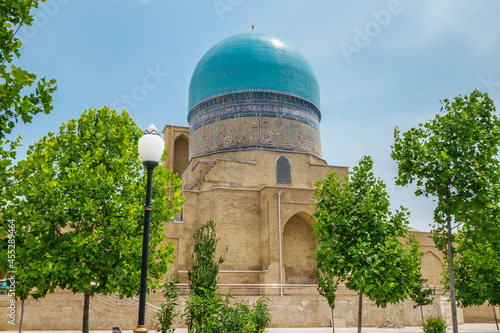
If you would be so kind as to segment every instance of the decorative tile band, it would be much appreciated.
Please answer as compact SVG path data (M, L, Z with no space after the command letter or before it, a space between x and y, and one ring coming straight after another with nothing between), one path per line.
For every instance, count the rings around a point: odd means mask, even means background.
M253 90L233 92L229 92L223 95L219 94L215 97L198 104L189 111L188 118L188 122L191 126L195 124L191 123L197 119L205 118L216 111L220 114L232 113L231 108L245 108L250 109L265 106L271 107L280 113L292 112L296 112L300 110L301 116L319 124L321 118L321 114L318 108L312 103L293 95L269 91L254 91Z
M197 105L191 111L188 117L190 128L190 158L214 152L250 149L263 149L310 153L321 158L321 147L319 125L320 115L319 110L310 103L295 97L271 92L245 92L221 96Z
M249 149L266 149L309 153L318 157L322 157L319 131L310 125L282 116L269 117L263 116L241 115L243 116L216 121L190 132L190 148L189 150L190 158L218 151L225 151Z
M219 110L196 119L190 123L190 131L194 131L209 124L223 120L241 117L256 116L260 116L274 118L279 117L297 121L308 125L319 131L319 122L309 119L309 117L299 110L279 108L279 110L265 105L254 105L256 106L238 107L232 107L223 110Z
M191 116L191 111L192 111L201 107L202 109L206 107L202 105L209 101L222 97L233 95L240 95L244 93L269 93L275 95L280 95L292 97L296 98L303 102L310 104L316 111L320 118L319 106L312 101L304 97L291 92L284 91L272 89L252 88L254 89L248 88L250 89L241 89L222 92L205 98L199 102L189 110L188 121Z

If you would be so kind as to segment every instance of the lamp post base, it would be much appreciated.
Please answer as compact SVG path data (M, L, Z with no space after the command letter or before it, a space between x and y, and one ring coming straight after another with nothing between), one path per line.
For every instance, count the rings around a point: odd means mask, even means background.
M148 329L144 326L146 325L138 325L136 329L132 332L137 333L147 333L148 331Z

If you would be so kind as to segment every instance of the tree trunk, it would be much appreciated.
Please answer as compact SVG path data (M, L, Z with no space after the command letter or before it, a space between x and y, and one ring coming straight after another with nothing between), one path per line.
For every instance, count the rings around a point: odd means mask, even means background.
M21 315L19 327L19 333L23 332L22 331L23 316L24 312L24 301L26 300L22 299L21 302Z
M496 313L495 308L495 306L493 306L493 309L495 321L497 329L498 330L499 330L499 326Z
M82 333L89 333L89 318L90 298L90 290L86 290L84 294L84 299L83 318Z
M446 210L447 230L448 246L448 259L449 273L450 291L451 305L452 317L453 333L458 333L457 309L456 308L455 283L454 277L453 256L454 258L453 249L452 238L451 217L449 204L450 194L450 189L447 185L446 194L446 200L445 204Z
M422 305L420 305L420 309L422 321L423 324L424 319Z
M332 324L332 332L335 333L334 322L334 310L335 309L331 308L331 312Z
M360 333L361 333L362 323L362 306L363 294L361 288L359 292L358 315L358 327L357 332Z

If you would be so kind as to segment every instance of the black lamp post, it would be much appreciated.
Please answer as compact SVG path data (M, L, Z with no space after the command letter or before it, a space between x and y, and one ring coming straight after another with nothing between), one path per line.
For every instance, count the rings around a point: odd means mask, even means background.
M145 326L145 312L147 285L148 259L150 224L150 217L152 209L151 203L152 179L154 168L160 164L164 148L164 142L158 133L157 129L154 125L150 125L139 140L139 153L143 164L147 170L147 181L146 204L144 208L145 213L143 235L142 263L141 270L141 281L139 305L138 327L133 331L136 333L145 333L149 331Z

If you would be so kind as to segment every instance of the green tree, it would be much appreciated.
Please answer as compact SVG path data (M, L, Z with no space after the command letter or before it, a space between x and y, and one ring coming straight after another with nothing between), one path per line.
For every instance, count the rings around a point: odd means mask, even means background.
M215 257L216 247L219 240L216 235L215 222L210 218L205 224L198 228L193 236L195 243L192 257L193 263L192 267L188 272L190 294L186 304L185 312L182 316L190 332L223 333L237 333L264 332L265 328L271 321L271 317L266 298L261 298L251 306L247 300L230 305L231 296L222 297L217 291L217 283L219 266L224 260L224 254L217 261Z
M327 179L317 182L316 187L314 205L316 209L314 216L316 220L313 230L317 238L317 250L314 254L320 268L339 281L344 281L347 288L359 292L358 332L361 332L362 299L364 294L379 306L384 307L389 303L395 303L405 299L418 279L420 254L415 238L409 235L407 224L407 213L404 208L391 214L384 182L374 177L372 170L373 163L371 157L363 157L351 174L351 179L342 179L334 174L329 174ZM411 239L405 246L398 239Z
M435 293L435 288L425 288L424 285L428 280L420 277L417 283L412 286L412 290L410 296L414 303L413 308L420 307L422 322L424 321L423 306L433 304L433 298L429 296Z
M214 219L210 219L199 228L198 228L193 236L194 242L194 250L192 254L192 260L193 264L191 268L188 272L188 276L190 293L201 296L211 292L215 292L217 285L219 265L224 262L224 255L222 255L215 261L215 253L219 239L216 237L215 224Z
M15 148L20 145L20 137L13 141L8 140L8 136L19 120L29 124L35 114L42 113L48 114L52 109L52 94L56 88L54 79L47 81L43 78L37 81L37 76L22 69L12 64L13 60L20 57L20 48L22 44L19 38L15 37L16 33L22 25L31 25L34 16L30 14L30 9L37 8L40 1L34 0L1 0L0 5L0 207L4 206L8 198L4 191L12 175L10 170L12 161L16 157ZM25 88L29 89L36 84L36 89L31 89L32 93L26 93Z
M183 316L184 317L189 331L203 328L209 332L215 332L219 326L220 320L219 315L227 305L228 300L223 300L221 296L216 293L219 268L219 264L224 262L224 255L221 255L216 261L215 256L217 245L220 239L216 236L215 223L213 219L209 219L207 222L198 228L193 236L194 242L194 249L191 257L193 264L191 268L188 272L188 277L190 292L189 298L186 303L186 310Z
M498 225L498 220L476 218L480 215L486 217L498 202L499 172L498 151L500 144L500 122L495 114L495 106L487 94L475 90L468 96L458 96L451 101L447 99L443 100L441 109L442 115L438 115L427 123L419 125L401 134L397 127L394 132L395 143L392 147L392 157L398 164L398 175L396 183L403 186L416 183L417 187L415 194L436 197L437 207L434 212L434 238L437 247L445 253L448 263L452 313L453 333L458 332L454 270L453 260L454 254L452 229L472 225L488 231L490 224Z
M178 291L177 284L180 282L177 276L174 278L169 278L162 287L166 290L164 294L166 302L160 305L161 308L155 316L159 322L156 326L156 331L162 333L171 333L175 332L175 328L172 328L173 321L177 316L178 314L176 310L178 298Z
M137 142L142 133L134 122L125 111L121 115L105 106L98 110L88 109L78 120L72 119L62 125L57 135L49 134L29 148L26 159L18 163L15 170L16 181L12 187L15 197L6 209L9 217L16 225L16 237L30 237L30 242L24 245L34 262L26 262L19 257L18 266L33 265L38 268L30 272L49 291L59 286L84 295L83 332L88 333L89 309L90 297L96 294L118 293L122 297L129 297L137 293L139 286L141 265L143 210L146 188L145 173L139 159ZM153 209L151 222L148 276L148 286L156 289L172 261L173 244L165 244L164 225L179 208L182 202L180 194L180 180L162 167L156 168L153 186Z
M332 332L335 333L334 320L334 314L336 295L337 288L339 283L335 276L327 270L321 269L318 262L318 266L315 272L315 274L318 280L318 288L317 286L318 291L322 296L326 298L328 303L331 310L332 324Z
M493 311L495 311L495 306L500 306L500 294L497 289L500 284L500 261L498 253L495 249L500 241L498 238L486 238L482 237L483 233L478 232L478 228L468 226L458 231L456 239L456 254L454 257L454 270L455 274L457 303L462 307L482 305L487 302L493 306ZM450 286L449 281L449 277L445 281L445 286L449 290Z
M47 284L45 284L46 279L41 275L48 272L39 271L38 263L39 265L38 256L33 256L34 254L31 250L29 245L34 241L33 235L29 233L21 234L16 231L16 225L13 219L8 218L7 228L8 234L5 240L0 246L0 270L10 272L16 272L10 274L6 277L9 282L9 286L13 282L16 289L10 292L10 296L21 301L21 312L19 320L19 332L21 333L24 315L24 301L29 297L36 299L43 298L49 291ZM3 214L12 214L12 211L8 211Z

